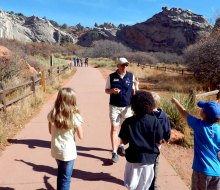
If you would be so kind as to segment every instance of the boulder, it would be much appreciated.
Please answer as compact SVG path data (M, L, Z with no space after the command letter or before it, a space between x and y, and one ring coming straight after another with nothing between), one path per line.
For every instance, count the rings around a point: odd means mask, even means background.
M96 27L91 30L85 33L78 38L78 40L77 44L82 46L89 47L93 44L94 41L103 40L110 40L115 41L116 39L117 28L113 28L109 27L108 28L102 27Z

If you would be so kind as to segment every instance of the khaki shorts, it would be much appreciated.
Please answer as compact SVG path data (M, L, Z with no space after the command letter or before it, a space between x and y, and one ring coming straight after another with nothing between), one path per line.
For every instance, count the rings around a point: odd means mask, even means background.
M133 115L133 111L132 111L130 106L124 107L118 107L110 105L109 108L109 115L111 123L114 126L119 126L124 120L125 119L132 116Z

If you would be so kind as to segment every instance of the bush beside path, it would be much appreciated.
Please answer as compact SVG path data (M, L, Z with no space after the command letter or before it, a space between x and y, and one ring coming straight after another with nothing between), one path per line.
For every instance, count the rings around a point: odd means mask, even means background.
M105 81L98 69L89 67L87 68L77 68L77 72L64 86L72 87L76 91L78 104L84 120L83 128L84 126L85 138L81 141L77 140L78 150L78 157L75 162L71 185L71 189L86 190L121 190L126 189L123 185L123 178L125 159L120 157L119 162L113 165L110 162L111 155L110 146L110 124L108 116L108 102L109 96L104 91L105 85ZM50 136L48 130L47 121L46 117L53 105L56 95L54 94L47 103L43 106L41 110L25 127L18 135L9 141L13 143L4 150L0 157L0 189L33 190L47 189L52 190L56 188L56 162L50 155ZM161 154L160 160L159 181L160 190L170 190L174 189L183 190L187 190L188 188Z

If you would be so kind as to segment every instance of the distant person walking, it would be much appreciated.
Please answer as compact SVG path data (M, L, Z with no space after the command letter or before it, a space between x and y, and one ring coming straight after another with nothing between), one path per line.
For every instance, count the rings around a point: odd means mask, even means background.
M120 127L120 125L124 119L133 115L133 113L130 106L131 98L132 96L138 88L138 81L136 81L134 75L130 72L127 71L127 66L128 68L129 63L126 58L119 58L117 62L117 69L115 73L110 74L108 78L106 83L105 92L110 95L109 107L110 111L109 115L110 117L111 125L111 129L110 134L112 146L112 162L115 163L118 161L118 156L117 151L119 147L119 149L119 151L124 153L124 147L122 143L119 145L119 140L118 135Z
M85 67L88 67L88 57L86 57L85 60L84 65L85 63Z
M81 66L80 65L80 60L78 56L76 59L77 63L77 67Z
M134 111L134 115L126 119L122 124L119 136L124 144L130 144L126 150L125 156L127 161L125 168L124 179L124 183L126 187L130 190L148 190L151 184L154 177L154 164L160 152L158 146L163 138L163 129L157 117L153 115L153 110L155 107L155 101L150 92L142 91L137 91L135 95L132 97L131 104L132 110Z
M194 133L194 158L192 167L193 171L192 178L192 185L191 190L220 190L220 126L218 123L220 120L220 104L210 101L211 102L199 101L197 105L201 108L200 115L201 119L195 117L189 114L180 102L176 99L172 98L172 102L177 108L182 116L186 119L189 126L193 129Z
M77 66L77 62L76 57L73 58L74 66L75 68Z
M80 66L83 67L83 58L80 58Z
M84 138L83 137L83 130L81 125L82 123L82 118L79 113L76 103L76 96L74 91L70 88L63 88L59 90L55 103L54 108L50 111L48 115L49 127L49 131L51 135L51 154L56 160L58 166L57 179L57 190L70 190L70 185L73 168L74 162L77 156L75 140L75 132L80 139Z

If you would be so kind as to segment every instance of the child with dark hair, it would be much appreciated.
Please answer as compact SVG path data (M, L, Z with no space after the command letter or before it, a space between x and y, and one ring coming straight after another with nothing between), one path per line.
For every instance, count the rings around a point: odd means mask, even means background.
M160 122L161 126L163 129L163 139L161 143L168 142L170 138L171 130L170 122L166 114L160 107L160 98L159 94L155 92L151 92L152 95L155 101L155 108L153 110L153 115L155 115L158 119ZM154 178L150 187L149 190L156 190L158 189L157 182L157 176L159 168L159 156L158 156L155 162L154 167ZM157 145L159 149L161 148L161 144L157 144Z
M199 101L197 105L201 108L200 112L200 116L202 119L197 118L189 114L178 100L172 97L172 103L174 103L181 115L186 119L188 124L194 131L194 158L192 167L193 171L192 176L192 185L191 190L220 190L220 126L218 123L220 120L220 104L210 101L211 102Z
M140 190L138 189L147 190L149 187L154 177L154 164L156 159L159 154L159 149L157 145L163 138L163 131L159 121L156 117L152 115L153 110L155 107L155 102L153 97L150 92L142 91L137 91L135 95L132 96L131 103L132 110L134 111L134 115L126 119L122 124L119 136L124 144L130 143L125 152L125 156L127 161L125 168L124 179L124 183L127 188L131 190Z

